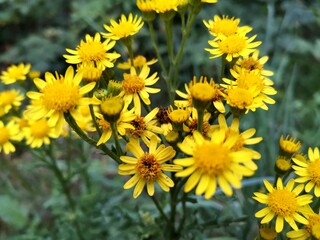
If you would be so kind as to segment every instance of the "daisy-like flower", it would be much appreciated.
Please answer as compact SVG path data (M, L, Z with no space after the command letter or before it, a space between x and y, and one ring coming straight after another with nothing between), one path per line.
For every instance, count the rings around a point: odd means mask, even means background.
M134 115L134 111L132 108L129 112L126 107L124 107L119 116L116 122L119 136L124 136L128 130L129 129L134 129L134 127L131 123L136 117L135 113ZM97 121L99 126L102 130L102 134L98 142L97 141L97 146L98 146L106 142L111 138L112 134L112 132L111 123L105 119L103 115L99 113L96 113Z
M101 35L97 32L94 37L93 37L88 34L85 37L85 41L81 40L79 45L76 48L76 50L68 49L67 47L66 51L72 55L63 54L63 57L66 58L66 62L72 64L89 64L93 62L96 67L104 69L106 68L110 68L114 67L114 61L121 56L119 53L113 52L109 52L114 46L116 42L109 39L104 40L106 41L101 41Z
M317 198L318 197L320 196L320 159L319 148L315 147L313 151L311 147L308 150L308 155L309 161L305 162L303 162L298 159L294 157L293 160L296 165L291 166L295 171L295 173L300 177L298 177L294 180L299 183L305 183L305 191L310 192L313 188L314 190L314 194Z
M119 96L123 97L125 102L129 105L133 101L134 105L135 113L139 115L141 114L141 104L140 99L147 105L151 104L149 97L149 93L156 93L160 92L160 88L154 88L148 87L155 84L159 79L159 77L157 77L157 73L155 73L150 76L149 77L150 69L146 64L141 70L139 74L136 71L134 67L130 67L130 74L124 73L123 76L122 86L122 90Z
M275 162L275 169L278 173L283 174L289 171L290 169L291 171L291 167L292 165L291 160L286 158L287 157L282 156L278 156Z
M153 110L144 117L137 115L136 117L131 123L134 127L134 129L128 129L128 133L131 137L136 138L142 137L141 138L145 144L149 145L151 137L155 137L160 143L161 139L161 138L156 135L158 134L162 134L164 131L161 127L157 126L158 122L156 118L155 117L159 110L159 108L154 108Z
M143 56L141 55L139 55L135 57L133 61L133 65L131 64L131 60L129 58L127 62L120 63L116 66L120 69L129 70L132 66L139 69L141 69L144 65L148 65L149 66L157 62L157 59L152 59L149 61Z
M103 37L108 38L113 40L117 40L128 37L134 35L139 32L139 31L145 23L142 21L142 17L139 17L137 14L134 18L131 12L128 17L128 18L123 14L121 15L121 19L117 22L111 18L110 22L110 26L105 24L104 23L104 28L109 32L107 33L101 33Z
M283 186L282 178L278 178L276 185L274 188L271 183L264 179L264 184L269 193L265 194L259 192L255 192L253 198L254 199L259 202L268 205L256 213L254 217L262 218L261 223L262 224L270 222L274 217L276 218L275 227L276 233L282 232L284 225L285 220L294 230L298 230L297 222L304 224L308 224L307 219L298 213L301 213L306 205L312 202L312 195L306 194L298 196L304 189L303 183L294 187L294 179L290 179L286 186Z
M283 134L280 138L279 142L280 150L285 154L290 156L295 153L299 151L301 147L301 142L299 141L295 138L293 138L289 135L288 134L284 140L284 138Z
M262 225L259 229L259 233L261 238L263 239L261 240L272 240L276 239L277 235L276 231L273 228L266 225Z
M94 64L94 62L87 62L89 63L79 64L77 67L77 72L83 75L82 81L87 82L97 82L100 78L104 69L104 67L99 67Z
M167 111L169 119L170 119L172 123L179 124L181 124L187 121L191 113L189 109L185 107L179 106L178 105L177 109L173 109L173 108L174 107L170 106Z
M320 234L319 230L320 222L320 214L315 213L310 206L307 206L302 214L305 216L309 223L305 225L301 228L300 229L287 232L286 236L290 239L293 240L301 240L316 239L320 239Z
M229 85L222 84L222 86L227 88L227 93L226 100L231 106L239 109L243 109L255 111L257 107L267 110L269 109L265 103L273 104L276 102L271 98L267 95L274 95L278 92L272 87L273 83L271 80L264 77L257 71L248 71L244 70L237 72L232 69L230 71L235 80L231 80L223 77L223 81Z
M26 77L30 70L31 66L31 64L25 64L21 63L18 65L12 65L7 68L6 71L2 71L0 77L1 81L6 85L14 83L19 80L23 81L26 80Z
M251 37L250 38L246 37L244 33L240 33L236 34L233 34L229 36L225 37L225 36L221 37L221 39L217 40L209 40L208 42L211 47L213 47L212 49L208 48L204 49L209 52L212 56L210 56L210 59L219 57L223 55L228 62L231 62L232 60L241 56L247 56L251 53L255 51L255 48L259 46L262 42L260 41L253 42L257 35L255 35Z
M184 191L188 192L195 188L195 192L198 196L204 194L205 200L210 198L214 195L218 184L226 195L231 196L233 193L231 186L238 189L241 187L241 180L243 176L249 176L254 174L254 171L246 167L244 163L252 161L252 154L245 150L232 150L240 135L234 132L230 132L229 136L226 138L224 129L220 129L211 133L211 139L208 140L197 131L193 132L193 138L187 138L181 143L177 144L181 151L190 156L190 157L173 160L175 164L180 165L187 168L175 174L178 177L189 177L185 185Z
M181 167L173 164L166 164L166 162L174 157L176 153L174 149L171 146L167 147L164 145L157 146L158 142L156 138L151 138L150 143L148 146L148 150L147 152L141 148L138 138L132 138L126 147L127 151L132 153L134 157L128 156L121 156L120 158L124 163L119 165L118 172L121 175L133 175L124 185L124 189L129 189L135 186L133 193L133 197L136 198L140 195L146 185L148 195L153 196L155 191L155 182L157 182L161 189L167 192L174 186L174 182L162 171L175 172L181 170Z
M224 105L222 101L224 98L224 93L223 95L222 90L219 86L219 85L214 83L213 79L212 79L208 82L206 78L204 77L200 77L199 83L196 78L195 76L190 82L188 86L188 84L184 84L186 93L184 93L178 90L176 90L177 95L181 97L184 100L175 100L174 103L176 106L191 107L193 106L193 98L195 97L199 99L200 100L212 99L213 104L214 106L219 112L224 113L225 109ZM193 88L192 92L191 93L190 89Z
M255 50L253 53L248 56L238 60L235 64L233 68L236 72L241 72L241 69L244 69L248 71L252 71L256 70L257 71L263 76L273 76L273 72L268 70L264 69L264 65L268 60L268 56L264 56L260 58L259 57L259 50Z
M33 79L38 78L39 78L41 74L40 71L35 70L31 70L28 74L28 77L33 80Z
M24 99L24 94L22 94L19 90L15 89L9 89L11 90L7 90L0 92L0 117L6 114L13 108L18 108L21 104L21 103Z
M233 35L233 34L242 33L246 34L252 30L252 28L248 26L239 26L240 20L239 18L235 19L234 17L230 18L227 16L222 16L222 19L219 15L215 15L213 19L214 20L209 20L207 21L203 20L204 25L206 26L210 34L219 39Z
M24 135L26 140L26 144L28 145L32 148L38 148L45 144L47 145L50 144L50 138L55 138L60 137L56 134L54 126L50 126L46 119L42 117L42 119L35 121L29 121L29 122L28 126L23 128Z
M82 75L78 73L74 75L74 70L72 66L69 66L65 73L65 76L59 75L56 72L56 76L49 72L46 72L45 76L45 80L38 78L34 79L34 83L40 92L28 92L27 96L35 102L25 111L26 116L33 120L38 120L45 117L48 117L48 122L50 126L52 125L56 126L56 133L59 135L62 129L64 121L64 113L69 112L77 121L78 115L77 107L79 106L93 104L93 99L84 97L85 94L89 92L94 88L95 84L94 82L88 84L80 88L80 83L82 79Z
M12 141L19 141L23 138L23 134L20 132L19 125L13 120L7 124L5 125L1 120L0 123L0 153L3 152L6 154L8 154L12 152L15 152L15 147L12 143Z

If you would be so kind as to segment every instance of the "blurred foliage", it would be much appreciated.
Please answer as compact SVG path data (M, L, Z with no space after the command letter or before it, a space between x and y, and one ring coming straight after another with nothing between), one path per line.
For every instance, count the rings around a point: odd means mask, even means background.
M184 239L209 239L214 240L253 239L257 231L254 216L257 206L250 198L261 182L261 177L272 175L274 162L278 149L279 135L288 133L300 139L305 147L319 146L320 132L320 67L320 2L311 0L268 0L252 1L248 0L230 1L220 0L218 4L208 4L201 13L187 42L180 76L181 86L195 75L202 74L215 77L221 63L210 59L203 49L208 46L207 42L210 37L202 23L202 19L210 19L216 14L232 16L241 19L241 25L249 25L253 27L253 31L263 43L259 49L263 55L269 55L269 60L266 66L276 74L272 77L278 90L277 105L272 105L268 112L259 110L243 123L243 127L254 126L264 139L258 150L262 155L256 177L251 180L244 180L244 187L231 199L218 194L213 201L204 201L200 199L190 199ZM92 190L88 192L81 179L74 178L72 187L77 198L79 212L75 216L66 211L66 201L58 194L57 185L41 166L35 166L31 156L14 154L11 159L0 159L1 168L0 181L4 183L0 189L0 239L17 240L57 239L64 240L76 239L71 225L74 218L78 218L85 231L86 239L164 239L153 203L142 197L138 200L133 201L130 192L122 191L123 179L116 174L116 167L102 156L91 151L85 143L79 148L84 150L90 162L89 169ZM0 70L5 69L8 65L21 62L30 62L33 69L41 71L61 71L67 67L62 56L65 52L65 48L74 48L85 34L103 30L103 24L108 22L113 18L117 19L122 13L138 12L134 1L100 0L47 1L43 0L0 0ZM135 41L135 52L153 58L155 55L150 41L145 41L148 32L145 26ZM156 27L160 42L165 40L163 28L159 23ZM63 165L67 157L60 151L61 157L59 163ZM81 159L74 159L74 166L81 165ZM60 149L64 149L63 143L58 143ZM192 201L198 201L195 206Z

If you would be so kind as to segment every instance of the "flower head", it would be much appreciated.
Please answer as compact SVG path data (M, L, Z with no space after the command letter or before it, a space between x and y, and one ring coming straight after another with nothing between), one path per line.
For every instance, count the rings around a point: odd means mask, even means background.
M103 37L108 38L113 40L117 40L128 37L129 36L135 35L142 27L144 23L142 20L142 17L138 17L138 15L137 14L134 18L131 12L128 17L128 18L123 14L122 13L121 18L118 23L115 20L111 19L110 24L111 25L108 25L104 24L104 28L110 33L101 33Z
M195 192L198 196L204 194L206 199L211 198L214 194L218 184L226 195L231 196L233 192L231 186L237 188L241 188L241 180L244 175L249 176L255 172L243 164L251 161L253 157L251 153L242 149L238 150L232 150L239 136L237 133L233 132L226 138L224 129L220 129L211 133L211 139L205 139L197 130L193 134L193 139L187 137L182 143L178 143L178 147L186 154L191 157L175 159L173 163L186 167L183 171L177 172L176 177L189 177L185 185L184 191L188 192L197 187Z
M20 106L22 101L24 100L24 94L22 94L19 90L15 89L9 89L11 90L7 90L0 92L0 117L8 113L12 108L16 108Z
M288 134L284 140L284 136L282 135L279 140L280 150L285 154L290 156L295 153L298 152L301 147L301 142L299 141L295 138L293 138L289 135Z
M34 79L34 83L39 90L39 92L28 92L27 96L34 101L34 104L30 105L28 109L25 113L27 117L31 118L33 120L38 120L47 116L49 125L55 125L56 127L57 134L60 134L64 121L64 113L68 112L77 120L78 116L77 107L83 105L88 105L94 102L89 98L84 97L85 94L89 92L94 88L95 84L94 82L88 84L80 88L80 83L82 79L82 75L78 73L74 75L74 70L72 66L69 66L64 76L56 74L56 76L49 72L45 73L45 80L38 78Z
M131 67L130 74L125 73L123 76L122 86L122 90L120 96L124 96L124 101L129 105L133 100L135 112L138 114L141 114L141 104L140 99L147 105L151 104L149 97L149 93L159 93L161 89L148 87L156 83L160 79L157 77L157 73L155 73L150 76L149 77L150 69L146 64L141 70L139 74L137 72L134 67Z
M182 169L181 167L173 164L164 164L166 162L174 157L176 153L174 149L171 146L167 147L164 145L157 146L158 142L157 138L151 138L150 143L148 146L148 150L147 152L141 148L138 138L132 138L126 147L127 151L132 153L134 157L128 156L121 156L120 158L124 163L119 165L118 173L121 175L133 175L124 185L124 189L128 189L134 187L133 197L136 198L140 195L146 185L148 195L153 196L155 191L155 182L157 182L161 189L168 193L170 188L174 186L174 182L162 171L176 172Z
M95 65L94 62L89 62L87 63L79 64L77 68L77 72L81 74L82 74L83 78L81 79L85 82L97 82L100 78L104 69L104 67L98 66Z
M263 239L261 240L272 240L276 239L277 235L277 234L273 228L266 225L262 225L259 229L259 233L261 238Z
M294 157L293 156L293 160L296 165L291 166L295 171L295 173L300 177L298 177L294 180L299 183L305 183L305 191L310 192L313 188L314 190L314 194L317 198L318 197L320 196L320 159L319 148L315 147L313 151L311 147L308 150L308 155L309 161L305 162L303 162L298 159Z
M259 192L255 192L253 199L263 204L266 204L267 206L255 214L255 217L262 218L261 223L262 224L270 222L274 217L276 218L275 229L277 233L282 232L284 225L285 220L293 229L297 230L298 226L296 225L296 221L303 224L307 224L308 223L307 219L299 214L299 213L303 211L303 207L308 204L312 202L312 195L299 195L305 187L301 184L295 187L294 186L294 180L291 178L285 187L280 177L277 181L276 187L273 187L270 182L264 179L264 184L269 193L265 194Z
M21 63L18 65L12 65L8 67L6 71L2 71L0 76L0 80L5 84L10 84L14 83L19 80L23 81L26 80L26 77L30 70L31 64L25 64Z
M136 68L141 69L144 65L148 65L149 66L157 62L157 59L153 59L149 61L143 56L141 55L139 55L135 57L133 61L133 66L132 64L130 59L127 60L129 61L122 63L120 63L116 66L120 69L129 70L132 66Z
M13 120L7 124L5 125L1 120L0 123L0 152L5 152L3 153L8 154L12 152L15 152L15 147L12 143L12 141L20 141L23 137L22 133L20 132L19 125Z
M114 63L113 63L116 59L120 57L120 54L113 52L114 53L107 52L113 48L116 42L108 39L102 42L101 39L101 35L97 32L94 37L93 37L88 34L85 37L85 41L81 40L79 45L76 48L76 50L68 49L65 50L72 55L63 54L65 55L62 55L66 58L66 62L72 64L77 64L81 63L87 64L94 63L95 66L104 70L106 68L110 68L114 67Z

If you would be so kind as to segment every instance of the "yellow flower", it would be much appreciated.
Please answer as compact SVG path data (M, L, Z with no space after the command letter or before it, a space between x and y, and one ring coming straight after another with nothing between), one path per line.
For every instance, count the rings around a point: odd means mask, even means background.
M282 156L278 156L275 162L275 169L278 173L283 174L289 171L290 169L291 171L291 167L292 165L290 159L285 158L287 157Z
M272 240L276 239L277 235L277 234L274 229L266 225L262 225L259 229L260 236L262 239L263 240Z
M3 152L6 154L8 154L12 152L15 152L15 148L11 141L20 141L23 137L22 133L20 132L19 125L13 120L8 123L9 124L4 125L4 124L1 120L0 123L0 153Z
M296 221L303 224L308 224L307 219L299 214L299 213L303 211L303 207L308 204L312 202L312 195L304 194L306 195L299 195L302 191L304 187L302 184L299 185L294 188L294 180L291 178L285 187L280 177L277 181L276 187L273 187L270 182L264 179L264 184L269 193L265 194L257 192L254 193L253 199L263 204L266 204L267 206L255 214L255 217L262 218L261 223L262 224L270 222L274 217L276 218L275 229L277 233L282 232L284 225L285 220L294 230L298 230L296 223Z
M242 33L246 34L252 30L252 28L248 26L244 26L240 27L239 28L240 18L234 19L234 17L230 18L227 16L222 16L222 18L216 14L213 19L214 20L209 20L207 21L203 20L204 25L206 26L210 34L219 39L233 35L233 34Z
M288 134L284 140L284 136L282 134L279 141L280 149L284 154L291 155L299 151L301 147L301 142L299 141L295 138L291 138Z
M241 56L247 56L251 53L255 51L255 48L259 46L262 42L260 41L253 42L256 37L256 35L255 35L251 37L250 38L246 37L244 33L240 33L238 34L233 34L229 36L224 36L220 38L222 39L216 40L210 40L208 41L209 45L213 47L213 49L207 48L204 49L211 54L212 54L211 59L219 57L223 55L228 62L231 62L232 60Z
M28 74L29 78L31 78L33 80L35 78L39 78L41 73L39 71L35 70L31 70Z
M208 3L216 3L219 1L217 0L201 0L201 2Z
M135 113L134 115L134 110L132 109L128 112L126 105L121 112L119 117L116 123L119 136L120 137L125 135L128 129L134 129L134 127L131 123L136 117ZM108 141L112 135L112 132L111 123L109 122L104 118L102 114L98 113L96 113L97 121L99 126L102 130L102 134L97 144L97 146L98 146Z
M133 66L134 67L140 69L145 65L147 65L149 66L157 62L157 59L153 59L149 61L143 56L141 55L139 55L135 57L133 61L133 65L132 66L131 61L129 58L127 62L120 63L116 66L120 69L128 70L129 69Z
M198 124L198 113L197 109L193 108L192 109L191 114L189 118L185 123L183 126L183 130L186 132L191 132L189 133L193 134L193 132L197 130ZM211 135L213 129L213 126L210 125L209 120L211 116L211 114L210 113L206 111L204 114L203 120L202 131L202 135L206 137Z
M29 144L31 148L38 148L45 144L47 145L50 144L50 138L57 138L58 136L55 132L55 128L54 126L50 126L46 119L42 117L42 119L35 121L29 121L29 126L23 128L24 136L25 134L26 143L28 146Z
M313 188L314 190L314 194L317 198L318 197L320 196L320 161L319 148L315 147L313 151L312 148L308 148L308 153L309 161L307 162L303 162L298 159L294 157L293 160L296 165L291 166L295 171L295 172L299 177L295 179L296 182L301 183L305 183L305 191L310 192Z
M300 229L287 232L286 236L290 239L293 240L301 240L316 239L320 239L320 233L319 229L320 223L320 214L318 214L314 213L314 212L310 206L309 206L307 207L306 207L303 213L303 214L307 219L309 224L305 224L302 229L301 227ZM318 229L317 230L317 231L314 230Z
M104 67L101 67L95 66L94 62L90 62L86 63L80 64L77 66L77 72L81 74L82 74L83 78L81 79L85 82L97 82L100 78L104 69Z
M148 87L156 83L160 79L157 76L157 72L148 77L150 72L150 68L145 64L138 75L134 67L131 67L130 74L123 74L122 89L120 96L123 96L125 102L129 105L133 101L134 105L135 113L141 114L141 104L140 99L147 105L151 104L149 97L149 93L159 93L161 89Z
M244 175L248 176L253 175L254 172L243 164L252 160L252 154L244 150L231 150L237 141L239 135L237 133L233 132L226 138L224 129L220 129L212 133L210 140L205 139L197 130L193 134L193 140L190 138L186 138L182 143L178 143L178 147L186 154L191 156L186 158L175 159L173 163L186 167L183 171L176 173L177 177L189 177L185 185L184 191L188 192L196 187L195 193L198 195L204 194L205 199L211 198L214 194L218 184L226 195L231 196L233 193L231 186L238 189L241 187L241 180Z
M0 92L0 117L8 113L12 108L16 107L16 108L20 106L22 101L24 100L24 94L22 94L19 90L15 89L10 89L12 90L7 90Z
M257 71L263 76L272 76L273 74L273 72L268 70L266 70L263 68L265 63L268 61L268 56L264 56L260 58L259 57L259 50L255 50L252 54L248 56L238 60L235 64L233 68L236 72L241 72L242 69L244 69L248 71L252 71L256 70Z
M168 114L168 116L172 123L179 123L177 124L183 123L187 121L191 113L186 107L179 107L178 105L177 109L173 109L173 108L174 107L170 106L167 112Z
M101 35L97 32L94 37L93 37L88 34L85 37L85 41L81 40L79 45L76 48L76 50L68 49L65 50L72 55L63 54L64 58L66 58L66 62L72 64L78 64L80 63L89 64L93 62L95 66L104 70L106 68L110 68L114 67L114 63L113 63L116 59L120 57L120 54L113 52L114 53L107 52L113 48L116 42L108 39L102 42L101 39Z
M19 80L23 81L26 80L26 75L28 74L30 70L31 64L25 64L21 63L18 65L12 65L7 68L6 71L2 71L1 74L0 78L3 83L8 85L14 83Z
M77 125L85 132L92 132L96 131L96 127L95 129L93 122L91 115L89 106L85 105L86 106L79 106L78 108L79 116L76 121ZM97 108L97 106L94 106L94 112L98 111Z
M121 175L133 175L124 185L124 189L129 189L135 186L133 193L133 197L136 198L140 195L146 185L148 195L153 196L155 191L155 181L165 192L169 192L170 188L174 186L174 182L162 171L175 172L180 171L182 167L171 164L164 164L166 162L174 157L176 153L174 149L171 146L167 147L162 144L157 147L158 142L156 138L151 138L150 143L148 146L148 151L143 150L140 145L139 140L135 138L132 138L126 147L127 151L132 153L134 157L128 156L121 156L120 158L124 163L119 165L118 172Z
M153 110L144 117L137 115L136 117L131 123L134 127L134 129L128 129L127 131L130 136L134 138L138 138L141 137L141 138L145 144L149 145L150 141L152 137L156 138L156 140L160 142L161 140L162 139L157 136L157 134L162 134L164 131L161 127L157 126L158 122L155 118L159 110L159 108L154 108Z
M128 37L129 36L135 35L141 29L144 24L143 20L142 22L142 17L138 17L138 15L137 14L134 18L131 12L128 17L128 18L123 14L122 14L118 24L115 20L111 19L110 22L110 26L104 24L104 28L110 33L101 33L103 37L108 38L113 40L117 40Z
M49 117L48 121L49 125L55 125L58 136L62 129L64 121L64 113L69 112L77 121L78 115L77 106L88 105L93 103L92 99L84 97L85 94L89 92L94 88L95 84L94 82L88 84L82 87L79 85L82 79L81 73L74 74L74 70L72 66L69 66L64 76L56 74L56 76L49 72L46 72L45 76L45 80L38 78L34 79L34 83L40 92L28 92L26 95L36 103L31 105L25 112L26 116L33 120L38 120L45 117Z

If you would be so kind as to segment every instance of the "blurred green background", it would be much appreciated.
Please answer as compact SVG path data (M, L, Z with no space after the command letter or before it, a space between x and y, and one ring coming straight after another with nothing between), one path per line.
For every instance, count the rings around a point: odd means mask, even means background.
M210 37L201 20L212 18L215 14L233 16L241 19L240 25L248 25L253 27L251 34L256 34L263 43L259 48L261 55L270 56L265 68L274 71L275 75L271 77L278 92L275 105L270 105L269 111L258 110L254 113L250 113L243 118L242 125L245 129L252 127L257 128L257 136L262 136L265 140L257 147L263 158L259 161L259 169L254 177L274 176L273 165L277 153L280 134L290 134L302 141L304 153L308 147L319 146L320 132L320 2L316 0L256 0L220 0L218 4L206 4L198 17L186 47L181 69L180 83L188 82L194 76L205 75L215 77L219 71L220 60L210 60L208 53L203 50L208 44ZM69 1L59 0L52 1L38 0L0 0L0 71L12 64L23 62L32 64L32 70L64 72L67 66L62 55L66 53L65 48L74 49L86 33L93 34L98 31L104 31L103 24L109 24L110 19L118 19L121 14L139 13L134 1L104 0L73 0ZM3 170L0 175L0 239L74 239L67 223L74 218L63 211L63 205L46 172L33 167L27 154L22 159L13 155L9 162L1 163ZM81 220L88 228L88 239L156 239L153 234L160 230L153 218L156 212L150 200L132 200L130 193L121 193L123 180L119 176L114 176L115 168L112 164L106 165L102 157L93 149L85 149L89 156L93 155L90 170L96 190L90 195L79 195L79 203L85 210L86 216L80 215ZM223 197L217 196L214 202L200 202L189 208L196 213L189 220L190 226L201 226L186 232L185 239L212 239L216 236L226 236L232 239L253 239L256 228L253 214L257 207L249 198L259 185L244 187L240 195L223 204ZM136 54L142 54L150 58L155 57L146 24L135 38L134 50ZM240 227L227 226L228 220L243 216L250 216ZM160 43L164 43L164 30L159 21L155 24ZM116 51L125 54L124 49L117 46ZM218 218L216 213L222 213L225 219ZM64 218L54 218L62 213ZM206 222L208 218L212 219L211 223ZM211 228L206 227L208 223L212 224ZM160 51L166 51L164 45ZM159 70L157 65L153 70ZM179 18L174 22L179 23Z

